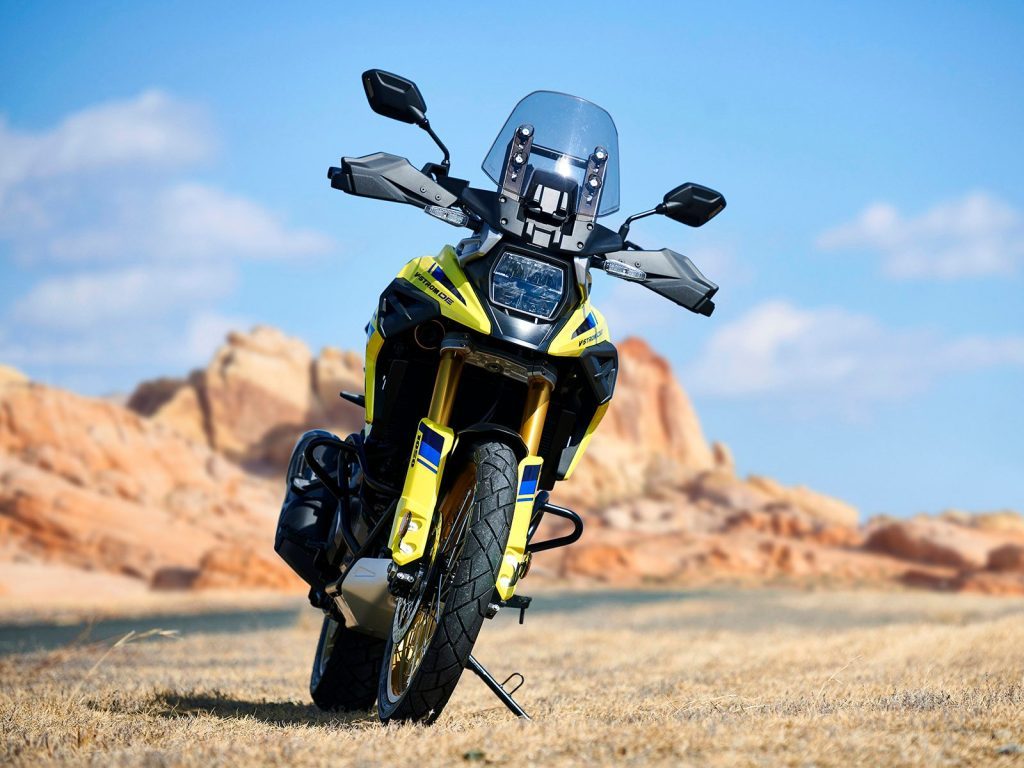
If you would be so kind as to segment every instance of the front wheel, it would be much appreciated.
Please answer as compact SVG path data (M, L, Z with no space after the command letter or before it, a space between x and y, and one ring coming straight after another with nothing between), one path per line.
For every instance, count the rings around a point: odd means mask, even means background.
M509 534L514 508L518 465L512 449L498 441L477 444L463 463L453 468L456 474L439 501L435 515L437 546L429 572L414 593L397 601L392 630L386 639L378 689L378 711L382 723L394 720L432 722L438 717L451 696L469 658L491 600Z

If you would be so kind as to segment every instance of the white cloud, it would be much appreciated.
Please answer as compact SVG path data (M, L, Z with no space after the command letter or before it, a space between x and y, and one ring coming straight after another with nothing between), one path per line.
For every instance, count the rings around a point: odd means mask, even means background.
M49 129L32 132L14 128L0 115L0 245L7 269L26 268L38 276L37 283L0 311L0 360L41 373L50 381L102 381L96 371L108 371L107 388L129 386L140 372L201 364L229 329L249 322L222 311L222 305L235 293L245 259L289 258L328 252L334 245L325 234L289 225L280 215L256 201L188 177L193 166L211 157L216 144L204 110L153 89L128 100L100 104L71 114Z
M214 266L185 265L181 267L162 266L154 267L133 266L103 271L52 277L38 283L12 306L10 316L16 323L36 330L90 333L109 324L133 324L168 317L185 308L208 306L232 292L237 278L235 271L226 265Z
M46 372L43 379L52 382L54 372L70 381L89 381L89 392L100 393L132 387L138 380L134 375L140 369L168 375L179 375L192 368L206 363L230 331L253 325L250 318L221 314L209 309L192 313L184 313L171 318L139 318L130 323L111 323L103 327L102 333L90 333L84 328L68 333L55 334L29 339L19 334L15 338L0 332L0 360L19 369L31 372ZM109 373L118 369L129 370L133 376L123 381Z
M51 130L35 133L16 131L0 115L0 204L4 201L5 193L16 186L33 180L58 178L61 183L74 183L73 174L109 168L176 167L203 159L211 153L213 144L205 117L199 108L178 101L158 90L149 90L130 100L108 102L85 109L68 116Z
M915 329L889 329L872 317L836 308L802 309L782 300L763 303L715 332L683 379L694 392L724 398L745 398L787 403L802 409L828 409L854 413L876 403L899 401L927 389L940 378L955 373L1001 366L1024 366L1024 336L993 338L974 335L945 340L932 332Z
M215 260L220 262L233 257L278 258L322 253L332 248L331 240L320 233L287 227L277 215L257 203L202 184L185 182L172 184L146 195L127 195L117 201L107 220L69 231L54 232L51 236L36 238L31 250L21 249L21 259L29 261L44 259L70 263L127 259L152 261Z
M881 255L884 274L897 279L926 278L946 280L1017 273L1024 261L1024 216L1009 204L983 192L973 192L959 199L938 204L920 215L908 217L887 202L869 205L855 220L825 232L817 240L818 247L825 250L851 250L874 251Z

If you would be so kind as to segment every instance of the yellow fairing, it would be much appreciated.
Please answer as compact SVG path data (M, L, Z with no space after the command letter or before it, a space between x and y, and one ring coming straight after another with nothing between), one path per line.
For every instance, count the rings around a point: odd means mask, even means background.
M451 246L445 246L437 257L422 257L409 262L398 275L435 300L439 305L444 316L461 325L485 334L490 334L491 324L472 286L462 269L455 252Z
M575 469L586 450L592 437L604 416L610 404L610 401L598 406L587 428L586 432L574 454L563 480L568 480L572 475Z
M602 342L610 340L607 324L602 314L585 299L580 304L548 347L547 351L549 355L569 357L579 356L588 348Z
M454 432L424 417L419 424L401 497L397 506L389 543L395 564L404 565L419 559L427 550L428 537L446 461L454 443Z
M496 587L502 600L508 600L514 593L516 584L520 575L520 571L526 560L527 535L538 489L539 477L543 461L539 456L529 456L521 461L518 468L517 495L509 538L499 571Z
M372 425L374 412L374 402L376 375L376 364L378 355L383 344L383 338L377 328L377 316L376 311L367 327L367 341L364 368L365 422Z

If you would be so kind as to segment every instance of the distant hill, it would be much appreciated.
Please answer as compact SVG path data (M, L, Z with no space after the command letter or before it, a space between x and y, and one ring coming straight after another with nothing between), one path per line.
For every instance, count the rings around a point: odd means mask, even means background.
M362 391L362 361L358 354L327 348L315 357L302 342L271 328L257 327L248 333L231 333L208 366L182 378L142 382L123 406L32 383L12 369L0 367L0 595L117 594L148 589L267 588L303 592L303 586L274 555L272 544L285 464L297 435L309 427L324 427L343 435L362 426L362 411L337 397L339 389ZM825 585L894 584L1006 594L1024 593L1024 519L1012 512L859 522L857 511L846 503L803 487L786 487L764 476L736 477L729 448L705 439L696 412L667 362L640 339L620 343L620 374L614 401L574 479L555 488L553 500L581 511L589 525L582 540L571 547L538 555L529 578L625 584L783 581Z

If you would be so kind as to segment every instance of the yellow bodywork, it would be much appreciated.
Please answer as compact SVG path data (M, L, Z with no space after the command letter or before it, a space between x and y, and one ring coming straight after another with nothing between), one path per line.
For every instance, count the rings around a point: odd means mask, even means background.
M502 560L496 584L497 591L502 600L508 600L513 594L527 557L526 551L527 535L539 485L539 476L543 461L539 456L528 456L519 463L516 489L517 493L512 523L506 548Z
M457 440L451 428L425 417L419 423L401 496L396 508L389 544L395 564L405 565L431 553L431 529L446 461ZM436 257L425 256L410 261L397 275L437 302L443 316L460 325L489 336L493 328L452 247L446 245ZM517 493L510 534L499 570L496 587L502 601L512 597L519 579L528 565L527 534L534 509L543 459L531 454L518 464ZM584 297L545 351L554 357L577 357L592 346L609 340L609 331L603 315ZM373 424L377 358L384 343L375 314L368 327L365 366L366 422ZM571 476L607 410L606 403L597 408L568 469L566 479Z
M592 306L588 299L584 299L549 345L547 351L548 355L563 357L578 357L587 349L599 343L610 340L607 324L602 314Z
M443 316L469 328L490 335L491 324L460 264L453 247L447 244L436 257L427 256L414 259L406 264L396 277L404 279L437 302ZM383 345L384 339L377 326L376 312L369 323L364 368L364 385L367 424L373 424L377 358ZM438 278L438 270L443 273L443 277L452 287L447 286Z
M398 275L435 300L439 305L443 316L466 327L484 334L490 334L491 324L459 262L453 247L445 246L437 257L423 257L410 261ZM445 286L444 280L451 284Z
M410 461L401 496L397 505L389 543L395 564L404 565L419 559L427 550L428 537L447 458L454 445L454 434L452 430L424 417L419 423Z

